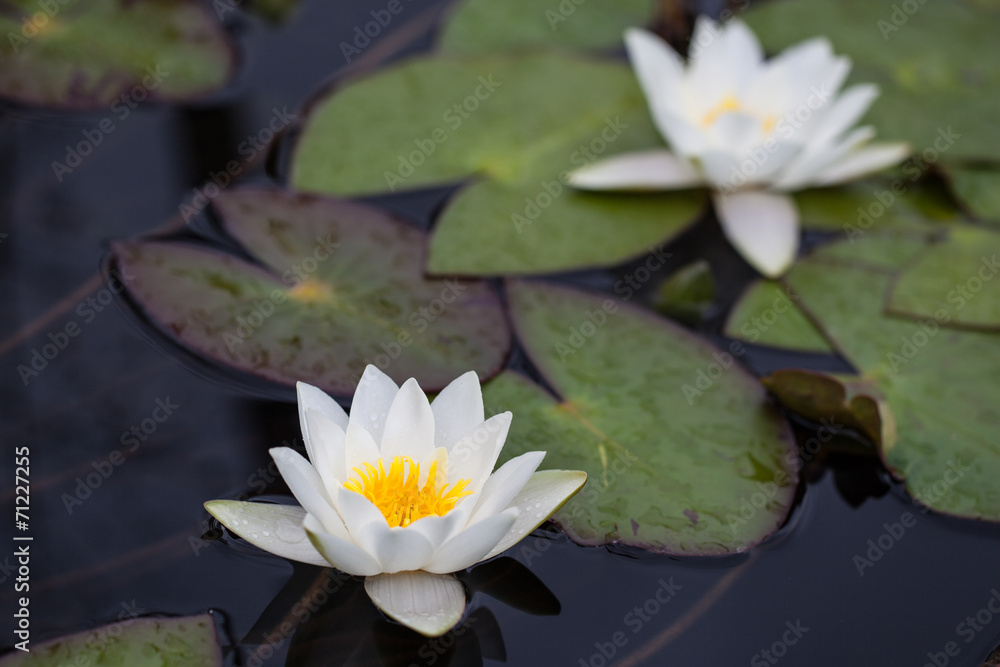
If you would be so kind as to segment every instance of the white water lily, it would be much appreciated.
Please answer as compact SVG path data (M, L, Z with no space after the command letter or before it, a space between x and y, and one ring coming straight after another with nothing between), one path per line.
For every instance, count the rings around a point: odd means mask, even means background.
M848 58L835 56L827 39L815 38L792 47L766 62L755 34L737 18L722 26L701 15L697 20L691 42L693 51L687 63L663 40L645 30L631 29L624 34L629 57L648 103L654 123L672 150L652 150L615 156L574 171L568 182L578 188L596 190L650 190L684 188L703 185L713 189L713 201L722 229L734 247L761 273L772 278L781 275L795 259L799 240L799 218L793 199L785 193L806 187L835 185L897 164L911 152L904 143L867 144L875 132L870 126L851 129L879 94L875 84L859 84L838 93L851 67Z
M563 505L587 480L584 472L555 470L535 472L545 452L530 452L514 458L492 472L512 422L510 411L485 419L479 378L472 371L451 382L430 404L414 378L399 386L371 364L360 379L350 415L321 390L301 382L297 385L300 422L309 461L291 448L281 447L269 450L300 507L260 503L218 500L205 503L206 509L229 529L263 550L297 561L336 568L353 575L366 576L365 587L373 602L392 618L427 636L439 636L459 622L465 607L465 591L453 573L501 553L527 535Z

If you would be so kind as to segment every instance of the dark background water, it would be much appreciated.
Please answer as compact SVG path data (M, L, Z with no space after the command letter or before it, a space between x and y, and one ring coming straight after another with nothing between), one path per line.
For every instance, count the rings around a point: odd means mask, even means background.
M800 502L785 528L751 553L722 559L684 560L615 549L577 547L552 529L542 529L498 562L468 574L473 611L462 635L424 643L383 620L354 581L338 582L318 568L301 567L283 597L278 594L292 575L292 566L221 535L202 510L204 500L250 493L288 493L272 470L266 449L299 438L294 406L253 398L198 376L154 347L119 309L98 270L109 240L143 234L177 217L179 204L234 156L239 143L268 124L276 108L293 112L346 65L340 47L383 1L310 2L279 28L229 14L245 63L236 83L222 95L186 108L145 105L120 122L85 161L59 183L50 165L109 113L74 115L4 108L0 117L0 313L0 414L2 507L13 508L13 448L29 446L31 454L31 613L33 642L112 621L123 611L184 615L215 609L226 637L238 643L265 614L257 630L267 633L309 586L335 591L269 654L249 638L228 659L253 664L288 664L476 664L547 665L613 664L704 665L773 664L760 655L797 625L801 636L775 661L784 665L924 665L950 641L960 650L946 664L977 666L1000 640L1000 615L994 613L978 632L959 625L981 611L1000 586L1000 528L919 512L871 455L821 451L808 461ZM712 336L723 311L753 274L725 245L709 219L681 238L662 277L700 254L712 259L720 286L715 313L702 328ZM422 32L444 3L413 3L365 52L370 59L391 50L400 31ZM908 511L916 521L862 577L853 561ZM757 372L802 362L833 370L844 367L837 359L791 356L756 348L741 360ZM23 379L17 368L73 323L81 330L38 375ZM6 628L15 606L13 546L0 548L0 614ZM385 204L428 225L442 194L396 197ZM128 440L127 432L152 417L158 405L171 405L171 414L143 440ZM626 267L569 277L592 286L609 285L630 270ZM251 182L268 178L264 157L245 167L240 180ZM0 543L13 545L13 511L0 524ZM403 52L430 47L430 36L416 38ZM119 466L109 462L116 449L124 456ZM800 424L801 442L815 434ZM280 150L270 162L280 172ZM5 630L0 645L15 642Z

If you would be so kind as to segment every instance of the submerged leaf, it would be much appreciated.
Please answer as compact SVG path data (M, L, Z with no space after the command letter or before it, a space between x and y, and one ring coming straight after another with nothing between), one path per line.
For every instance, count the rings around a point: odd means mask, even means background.
M218 89L228 81L236 67L236 50L216 18L200 3L190 0L157 0L141 2L114 0L61 0L43 5L34 0L6 0L0 16L0 33L7 35L5 48L0 49L0 97L33 105L78 109L108 109L116 115L105 120L111 123L147 99L173 101L197 97Z

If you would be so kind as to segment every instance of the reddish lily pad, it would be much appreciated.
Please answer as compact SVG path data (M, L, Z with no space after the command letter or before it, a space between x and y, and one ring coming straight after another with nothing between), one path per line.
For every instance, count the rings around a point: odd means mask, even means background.
M421 231L376 209L354 203L272 189L226 191L214 201L225 228L260 263L253 263L217 248L172 239L118 243L114 259L127 281L127 292L144 314L177 342L202 357L284 385L303 380L338 395L351 395L366 364L374 363L399 382L414 376L428 392L440 389L463 372L474 369L484 378L497 373L511 345L511 335L496 292L484 282L472 280L430 280L421 271L426 236Z

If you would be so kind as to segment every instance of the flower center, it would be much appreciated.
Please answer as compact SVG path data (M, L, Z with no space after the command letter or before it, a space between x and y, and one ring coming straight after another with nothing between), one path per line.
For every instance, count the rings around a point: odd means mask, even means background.
M433 515L441 516L453 509L458 500L474 492L464 490L471 480L461 479L449 489L449 484L437 485L437 460L431 463L423 488L418 486L420 475L419 464L407 456L393 458L387 472L382 459L378 459L377 466L366 462L363 469L354 467L355 476L344 483L345 488L363 495L375 504L384 516L390 527L404 527L421 518Z
M306 279L288 291L289 297L296 301L304 303L320 303L333 301L333 292L328 285L313 279Z
M704 114L701 120L702 127L706 128L710 127L722 116L729 113L741 112L745 113L747 112L736 96L730 94L723 98L719 103ZM777 123L777 119L773 114L761 119L762 130L764 134L770 134L774 129Z

